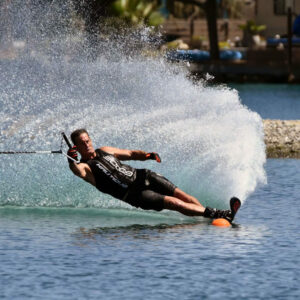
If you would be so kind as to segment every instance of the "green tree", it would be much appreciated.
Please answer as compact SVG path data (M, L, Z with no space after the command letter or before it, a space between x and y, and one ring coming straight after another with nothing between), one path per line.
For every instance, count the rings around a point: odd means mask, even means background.
M112 8L115 15L121 17L131 24L138 24L143 23L152 26L158 26L164 22L164 18L159 11L159 1L139 0L118 0L113 3Z
M231 18L238 19L242 18L243 10L245 6L246 5L244 0L222 0L220 3L220 9L221 9L220 13L220 17L224 17L224 13L226 14L228 18Z

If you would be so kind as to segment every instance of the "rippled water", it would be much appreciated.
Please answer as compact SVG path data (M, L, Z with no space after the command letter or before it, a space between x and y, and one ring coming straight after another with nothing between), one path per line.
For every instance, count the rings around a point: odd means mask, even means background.
M299 160L270 160L266 162L262 118L280 116L283 107L290 107L290 116L296 116L298 102L293 100L300 90L280 87L246 85L236 87L239 91L223 86L208 86L206 82L193 83L187 79L187 72L180 66L171 65L161 57L148 57L143 46L153 42L147 27L127 35L104 37L97 50L100 54L94 58L88 45L88 37L67 28L69 8L54 0L50 5L35 0L31 2L15 1L0 11L10 22L10 33L2 36L3 46L12 38L24 38L26 45L15 60L0 60L0 151L19 150L59 150L61 131L70 132L79 127L87 127L96 146L108 145L160 152L163 164L153 162L136 163L135 167L146 167L162 173L183 189L199 198L204 204L221 208L228 207L228 198L234 195L242 199L243 205L232 228L215 228L208 220L187 217L171 212L143 212L101 194L91 186L72 175L62 155L0 156L0 266L0 299L142 299L215 299L219 298L240 299L299 299L298 277L299 229ZM274 102L272 92L277 89L281 96ZM289 99L284 105L280 104L279 98Z
M130 299L217 299L221 298L236 299L298 299L300 294L299 283L299 210L300 160L268 160L266 167L269 184L259 189L246 201L236 218L236 227L223 229L211 226L207 220L183 217L177 214L164 214L120 209L74 208L44 208L0 207L0 245L1 299L14 299L42 298L49 299L119 299L123 297Z

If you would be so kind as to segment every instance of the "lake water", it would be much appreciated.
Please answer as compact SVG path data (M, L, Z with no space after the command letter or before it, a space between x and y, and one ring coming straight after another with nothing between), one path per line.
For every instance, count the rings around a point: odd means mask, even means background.
M299 278L299 206L300 160L267 160L265 167L268 181L267 185L258 185L253 193L245 200L232 228L219 228L212 226L208 220L200 218L188 218L175 213L155 213L132 209L118 202L104 197L92 188L71 175L62 156L40 157L0 156L1 169L0 248L1 299L119 299L124 297L128 299L218 299L222 298L235 299L300 299ZM253 85L249 86L249 92L244 85L241 93L248 105L257 110L264 109L259 104L271 101L265 95L273 93L268 85L264 86L264 97L258 102L251 104ZM198 188L187 185L183 188L199 197ZM164 168L167 174L172 170L167 162ZM178 175L173 178L178 185L182 178ZM295 109L290 109L290 115L294 116ZM150 168L157 169L153 163Z
M262 118L299 119L300 89L298 85L257 85L211 86L204 82L195 84L187 79L187 71L181 66L171 65L161 57L149 57L143 46L154 42L147 27L131 34L104 38L97 49L98 57L93 56L83 33L65 30L68 23L68 7L55 0L48 3L14 1L0 11L9 19L10 31L1 38L25 39L26 43L15 60L0 60L0 151L67 150L61 142L61 130L69 134L77 128L84 127L88 129L96 147L106 145L160 152L162 164L151 161L134 162L133 166L148 168L163 174L184 190L194 195L205 205L227 209L229 198L235 195L241 199L243 204L235 220L235 226L228 228L218 228L211 225L209 220L201 218L190 218L171 212L145 212L101 194L96 189L72 175L64 155L0 155L0 299L206 299L299 299L299 206L300 160L266 160Z
M238 90L243 103L260 114L263 119L275 119L292 120L296 120L300 119L300 85L278 84L232 84L231 86Z
M268 160L266 166L268 178L268 185L258 189L247 200L238 214L233 228L220 228L211 226L207 220L199 219L191 219L174 214L156 213L120 209L74 208L44 208L0 207L0 248L1 299L119 299L124 297L128 299L221 299L299 299L299 248L299 206L300 160Z

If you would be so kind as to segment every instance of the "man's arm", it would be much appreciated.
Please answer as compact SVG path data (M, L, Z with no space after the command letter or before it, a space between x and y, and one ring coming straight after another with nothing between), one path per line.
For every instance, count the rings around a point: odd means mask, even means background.
M73 174L81 178L95 186L96 185L95 181L94 176L93 176L89 166L85 163L79 163L71 162L73 163L69 163L69 167Z
M121 149L113 147L112 147L105 146L100 148L101 150L113 155L120 160L137 160L144 161L150 159L154 159L160 162L160 158L159 158L158 154L151 152L153 153L148 153L144 151L140 150L135 150Z
M75 175L81 178L84 178L86 175L86 171L83 164L80 163L78 164L75 162L78 161L77 148L75 145L73 147L69 149L67 153L68 157L69 167L74 174Z
M104 146L104 147L99 148L103 151L113 155L120 160L139 160L143 161L147 159L146 157L147 153L145 151L137 150L131 150L115 148L115 147Z
M69 149L67 153L68 157L69 167L73 173L75 175L94 185L95 185L95 180L92 173L90 168L88 164L84 163L77 163L78 158L76 145L75 147L74 145L73 147Z
M84 179L86 176L86 170L83 164L84 163L78 163L78 164L74 162L70 162L72 163L69 163L69 167L70 169L74 174L75 175L79 177Z

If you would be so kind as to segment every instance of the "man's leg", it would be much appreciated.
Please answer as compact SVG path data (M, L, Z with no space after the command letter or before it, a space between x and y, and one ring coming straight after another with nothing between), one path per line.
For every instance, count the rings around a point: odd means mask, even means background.
M203 216L207 218L225 218L229 220L230 222L234 219L235 212L233 208L230 209L232 210L220 210L208 207L206 207L206 208L201 205L196 205L198 204L184 202L183 200L170 196L165 196L164 199L164 209L167 209L179 212L185 215L190 216Z
M179 199L187 203L192 203L199 206L203 207L203 205L194 197L186 193L180 189L178 188L176 188L174 192L174 197Z
M182 200L175 197L169 196L165 196L164 199L164 208L167 209L179 212L185 215L190 216L203 216L204 214L205 208L201 205L192 203L188 203Z
M152 190L163 195L167 195L181 200L184 202L194 204L198 206L202 206L196 198L186 193L177 187L171 182L166 178L154 172L150 171L149 170L147 179L148 179L150 183L151 184L147 186L147 189Z
M226 218L230 219L232 215L231 210L220 210L214 209L207 207L206 208L194 197L184 192L178 188L166 178L156 173L149 171L147 179L149 182L148 187L148 191L144 191L142 197L146 201L153 202L152 199L160 199L160 203L159 210L163 209L167 209L177 211L185 215L190 216L203 216L209 218ZM150 205L149 207L144 209L149 209ZM141 208L145 208L143 207L140 205Z

